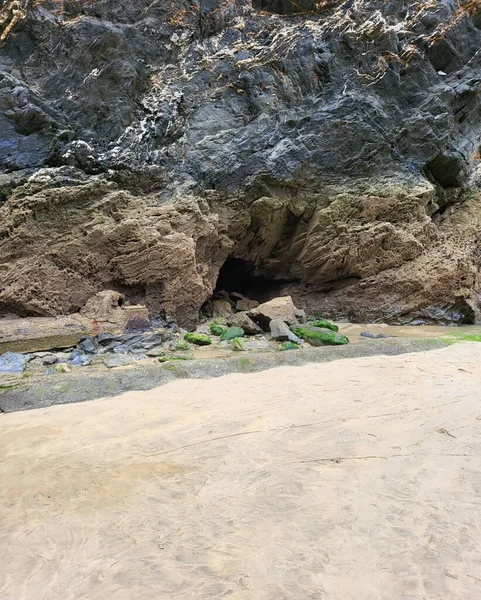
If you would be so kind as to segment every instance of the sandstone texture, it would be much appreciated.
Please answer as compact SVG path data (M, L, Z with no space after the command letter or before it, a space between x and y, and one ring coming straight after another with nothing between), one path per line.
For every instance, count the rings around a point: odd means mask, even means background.
M478 1L386 2L382 0L333 1L241 0L173 0L166 2L111 0L19 1L0 4L0 317L53 316L80 312L96 293L110 291L122 295L127 305L145 305L152 316L193 328L203 305L222 289L262 302L290 294L297 305L327 317L361 321L469 323L481 320L480 247L481 193L479 178L481 131L481 7Z

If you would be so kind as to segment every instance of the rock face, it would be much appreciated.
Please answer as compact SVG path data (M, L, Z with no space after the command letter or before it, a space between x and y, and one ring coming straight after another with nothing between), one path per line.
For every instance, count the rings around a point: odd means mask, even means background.
M380 0L337 1L211 0L47 2L3 2L0 26L0 316L49 316L78 312L94 294L108 289L124 295L130 303L146 305L151 312L190 327L215 289L221 267L235 258L246 287L262 285L264 295L291 294L296 303L325 316L359 320L472 322L481 315L480 246L481 195L478 174L481 133L481 10L479 1L391 2Z

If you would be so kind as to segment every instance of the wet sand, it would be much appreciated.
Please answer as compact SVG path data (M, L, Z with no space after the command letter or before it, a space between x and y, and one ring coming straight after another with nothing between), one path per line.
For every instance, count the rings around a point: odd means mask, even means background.
M479 599L481 595L481 344L461 344L427 353L359 358L203 380L179 380L148 392L129 392L116 398L0 415L0 600L150 600L230 598L252 600L364 600Z

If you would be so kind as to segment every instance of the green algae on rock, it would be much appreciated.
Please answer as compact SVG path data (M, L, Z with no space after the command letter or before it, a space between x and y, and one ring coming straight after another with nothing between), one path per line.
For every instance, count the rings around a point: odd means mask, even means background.
M239 338L244 337L245 333L244 329L243 329L239 327L232 327L228 329L227 330L220 338L221 341L227 341L232 340L236 338Z
M189 355L169 355L158 357L158 361L162 363L176 361L184 361L193 360L194 358L195 357L191 354L187 354Z
M214 321L210 326L210 331L213 335L220 336L221 336L226 333L227 329L216 322Z
M193 333L187 333L184 337L185 341L199 346L204 346L211 345L212 342L209 336L205 334Z
M243 339L240 337L234 337L230 342L231 345L234 350L239 351L244 351L246 350Z
M333 345L345 345L349 343L349 341L347 337L336 332L325 330L307 325L302 326L292 326L291 329L295 334L309 343L314 346Z
M319 319L315 321L307 324L310 325L314 327L326 329L330 330L334 332L338 332L340 328L336 325L325 319Z
M288 341L281 344L276 348L280 351L298 350L300 348L299 344L292 342Z

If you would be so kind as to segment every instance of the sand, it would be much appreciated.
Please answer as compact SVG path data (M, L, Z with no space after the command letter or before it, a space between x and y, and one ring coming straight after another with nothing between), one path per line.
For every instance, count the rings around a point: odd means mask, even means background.
M481 344L461 344L440 350L392 357L371 357L271 370L249 375L235 374L212 380L180 380L148 392L134 392L106 400L0 415L0 599L5 600L158 600L227 598L253 600L351 600L481 599Z

